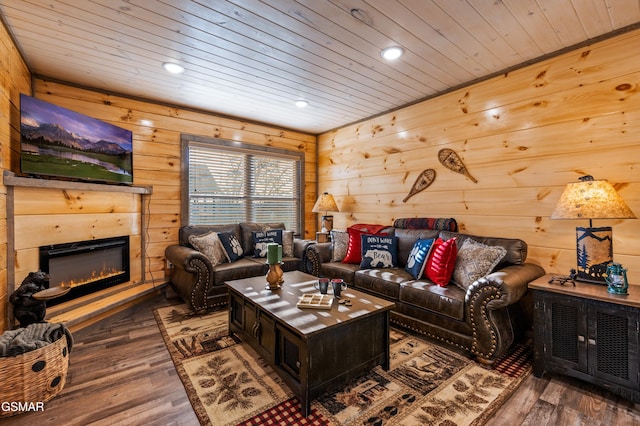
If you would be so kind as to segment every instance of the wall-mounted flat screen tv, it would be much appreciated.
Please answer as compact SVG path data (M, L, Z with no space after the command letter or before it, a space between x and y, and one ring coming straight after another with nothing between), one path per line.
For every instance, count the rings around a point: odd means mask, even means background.
M133 184L132 132L114 125L26 95L20 94L21 121L20 125L21 143L21 170L23 174L42 177L57 177L73 180L115 184Z

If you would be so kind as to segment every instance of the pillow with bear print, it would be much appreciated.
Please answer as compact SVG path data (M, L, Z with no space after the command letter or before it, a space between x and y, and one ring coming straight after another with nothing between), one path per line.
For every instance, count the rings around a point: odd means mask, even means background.
M397 237L370 235L366 234L361 236L361 259L360 268L364 269L383 268L390 268L397 266L397 258L398 244Z

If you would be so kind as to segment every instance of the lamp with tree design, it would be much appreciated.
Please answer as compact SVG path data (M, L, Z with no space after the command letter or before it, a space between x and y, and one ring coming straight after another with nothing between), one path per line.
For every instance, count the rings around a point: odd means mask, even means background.
M605 180L596 180L591 176L582 176L579 181L567 184L550 219L589 219L589 228L576 227L577 280L605 284L607 267L613 260L612 227L592 227L592 219L633 219L635 216L610 183Z

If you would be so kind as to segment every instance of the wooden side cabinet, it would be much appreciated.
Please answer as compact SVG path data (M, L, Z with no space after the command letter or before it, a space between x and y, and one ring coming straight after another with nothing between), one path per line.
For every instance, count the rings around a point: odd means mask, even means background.
M640 286L630 286L630 295L610 295L604 285L576 282L575 288L570 282L563 285L549 283L551 274L529 283L529 288L533 291L535 303L534 332L534 375L539 378L546 372L564 374L598 385L635 402L640 402L640 313Z

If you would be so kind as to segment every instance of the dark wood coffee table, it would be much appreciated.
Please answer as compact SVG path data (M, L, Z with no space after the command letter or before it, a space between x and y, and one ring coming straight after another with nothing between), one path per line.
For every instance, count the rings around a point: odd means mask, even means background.
M263 276L226 282L230 294L229 321L230 332L235 334L257 351L274 369L289 386L301 402L302 415L308 416L312 399L339 386L379 365L389 370L389 312L395 304L350 288L342 292L342 299L350 299L351 306L340 305L335 298L330 309L297 308L297 304L303 294L319 292L313 287L316 277L297 271L284 273L284 287L274 291L266 290L266 280Z

